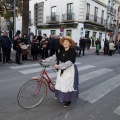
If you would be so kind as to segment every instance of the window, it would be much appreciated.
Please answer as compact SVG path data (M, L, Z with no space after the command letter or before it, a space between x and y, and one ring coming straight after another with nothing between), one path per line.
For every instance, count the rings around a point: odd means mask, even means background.
M102 9L101 18L101 22L103 25L104 15L104 11Z
M51 34L54 35L56 35L56 30L51 30Z
M51 8L51 20L54 21L56 20L56 6L52 7Z
M66 36L71 36L71 32L73 31L69 30L66 30Z
M68 5L67 3L67 19L70 20L72 19L73 7L73 3L69 3Z
M97 6L96 8L95 6L94 15L97 16L98 10Z
M90 20L89 19L90 8L90 4L88 3L87 3L87 7L86 16L86 20Z
M94 12L94 22L97 22L97 19L98 9L99 8L95 7Z

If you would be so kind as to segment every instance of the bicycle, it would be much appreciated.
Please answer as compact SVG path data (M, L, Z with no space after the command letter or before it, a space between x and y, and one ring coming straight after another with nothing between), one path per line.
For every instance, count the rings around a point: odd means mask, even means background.
M40 63L43 68L39 77L35 77L25 83L20 89L17 96L17 99L19 106L25 109L30 109L35 107L39 105L43 100L46 96L47 95L48 87L50 91L54 92L55 90L55 82L54 84L48 75L46 71L46 68L51 66L49 65L44 65ZM53 67L52 69L54 70Z

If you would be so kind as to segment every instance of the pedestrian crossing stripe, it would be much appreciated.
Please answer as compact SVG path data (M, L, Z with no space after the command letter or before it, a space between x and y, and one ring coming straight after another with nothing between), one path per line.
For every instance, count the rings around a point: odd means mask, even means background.
M84 74L80 76L79 77L79 83L81 83L94 78L107 73L112 71L112 69L104 68L91 72L87 73L88 74Z
M35 64L31 64L25 65L18 65L20 66L16 65L18 66L12 66L8 68L15 69L28 68L33 67L37 67L41 65L38 63ZM80 65L78 64L82 64L77 62L74 64Z
M119 115L120 115L120 105L118 108L114 110L114 114L115 113Z
M79 97L91 103L94 103L95 102L110 92L119 86L120 86L120 74L107 80L106 81L99 84L83 92L79 94Z
M106 81L103 82L97 85L95 85L95 86L80 93L79 96L80 98L91 103L94 103L106 95L119 86L120 86L120 74L116 76L106 80ZM79 76L79 84L92 79L102 75L105 74L106 74L113 71L112 69L105 68L101 68L103 69L96 70ZM15 66L9 67L12 69L18 69L27 68L41 66L38 64L31 64L27 65ZM23 74L28 74L32 73L39 72L43 69L41 68L37 68L33 69L25 70L18 71ZM85 70L90 69L95 67L97 66L89 65L85 65L83 66L78 66L78 70L79 72ZM53 72L48 74L51 79L55 78L57 75L58 74L54 72L53 74ZM115 113L119 115L120 115L120 105L118 108L114 110L114 114ZM52 68L47 68L47 70L49 70ZM82 63L77 63L80 64Z
M41 72L43 68L35 68L33 69L25 70L19 71L20 73L25 74L31 74L32 73ZM78 71L80 71L88 69L95 67L96 66L90 65L86 65L84 66L78 67ZM53 70L51 68L47 68L47 70ZM49 74L50 74L50 73L49 72Z
M18 69L22 68L35 67L36 67L41 65L38 63L36 64L32 64L24 65L16 66L12 66L9 68L14 69Z

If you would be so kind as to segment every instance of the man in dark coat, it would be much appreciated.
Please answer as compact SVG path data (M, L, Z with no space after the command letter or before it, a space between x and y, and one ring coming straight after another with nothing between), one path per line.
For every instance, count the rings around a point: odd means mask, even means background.
M104 44L104 55L108 55L109 47L109 43L107 39L105 39Z
M9 37L8 36L8 35L6 31L4 31L3 35L0 39L2 49L3 53L3 64L4 64L6 63L4 62L9 63L9 49L11 49L11 41Z
M85 56L85 50L86 42L84 38L85 37L81 38L79 45L80 43L80 47L83 52L83 56Z
M38 41L39 39L39 44L41 42L42 38L42 36L40 32L37 38Z
M91 44L91 39L89 37L87 40L87 48L89 51Z

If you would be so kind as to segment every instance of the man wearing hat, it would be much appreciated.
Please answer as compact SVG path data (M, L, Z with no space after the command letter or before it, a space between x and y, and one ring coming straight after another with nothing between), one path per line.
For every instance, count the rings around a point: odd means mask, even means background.
M41 61L43 64L47 62L48 63L56 69L58 69L58 73L55 87L56 91L55 92L55 98L62 103L64 103L64 107L68 107L71 103L71 102L75 102L77 100L78 96L78 70L76 65L75 64L76 54L74 48L72 48L75 44L74 40L72 40L72 38L68 36L67 36L65 37L64 37L60 39L60 43L63 47L63 48L58 54L54 54L54 55L46 59Z

